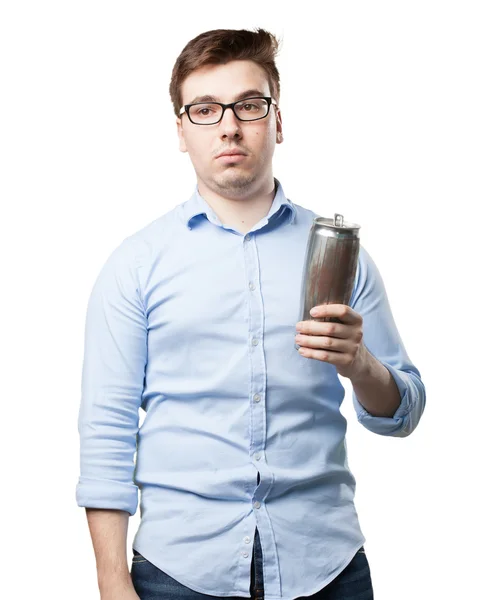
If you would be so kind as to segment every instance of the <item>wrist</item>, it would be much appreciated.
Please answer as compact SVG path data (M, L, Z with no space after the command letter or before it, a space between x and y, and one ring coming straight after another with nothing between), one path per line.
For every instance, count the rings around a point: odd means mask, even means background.
M373 363L375 359L369 352L365 346L363 346L358 354L356 367L353 372L349 378L353 385L358 384L371 378L373 373L374 367Z
M98 586L101 594L108 592L116 591L119 592L131 588L133 585L130 573L127 569L118 572L98 575Z

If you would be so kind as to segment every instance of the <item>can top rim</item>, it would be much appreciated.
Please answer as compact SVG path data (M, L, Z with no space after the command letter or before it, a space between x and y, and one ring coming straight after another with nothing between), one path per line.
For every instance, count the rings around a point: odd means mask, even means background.
M314 223L330 228L337 231L352 230L359 230L361 226L359 224L343 221L341 226L335 224L335 220L333 218L319 217L314 217Z

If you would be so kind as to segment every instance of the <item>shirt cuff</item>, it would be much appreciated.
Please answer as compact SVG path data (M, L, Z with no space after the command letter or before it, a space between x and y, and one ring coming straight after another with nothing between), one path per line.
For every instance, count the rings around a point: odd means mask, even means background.
M80 477L79 481L76 487L76 503L81 507L111 509L116 509L126 511L131 515L135 514L138 504L138 486L121 482L106 480L102 480Z
M381 435L402 437L406 428L408 417L412 407L411 399L414 389L411 388L412 384L407 373L400 370L383 361L380 361L389 371L394 379L399 390L401 401L399 406L392 417L383 417L371 415L360 403L353 389L353 402L357 415L358 421L368 429L373 432Z

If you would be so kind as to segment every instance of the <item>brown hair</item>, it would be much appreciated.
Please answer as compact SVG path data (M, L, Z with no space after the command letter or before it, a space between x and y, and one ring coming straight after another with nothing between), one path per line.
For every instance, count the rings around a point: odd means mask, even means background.
M252 31L248 30L219 29L204 32L188 42L178 57L173 68L169 91L175 114L179 116L179 111L182 105L181 88L183 81L195 70L207 65L214 65L225 64L233 60L249 60L253 61L263 68L266 73L272 97L279 103L280 86L279 73L275 64L275 58L278 52L280 42L278 38L264 29L258 28Z

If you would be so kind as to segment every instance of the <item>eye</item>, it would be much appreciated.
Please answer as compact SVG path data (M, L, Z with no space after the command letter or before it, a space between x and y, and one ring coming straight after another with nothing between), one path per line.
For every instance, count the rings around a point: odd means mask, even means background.
M192 107L192 112L194 116L200 118L204 118L209 117L218 112L220 108L217 104L206 104L202 103Z
M248 112L255 112L259 110L259 105L256 103L248 102L250 103L244 103L239 105L238 107L241 111Z

